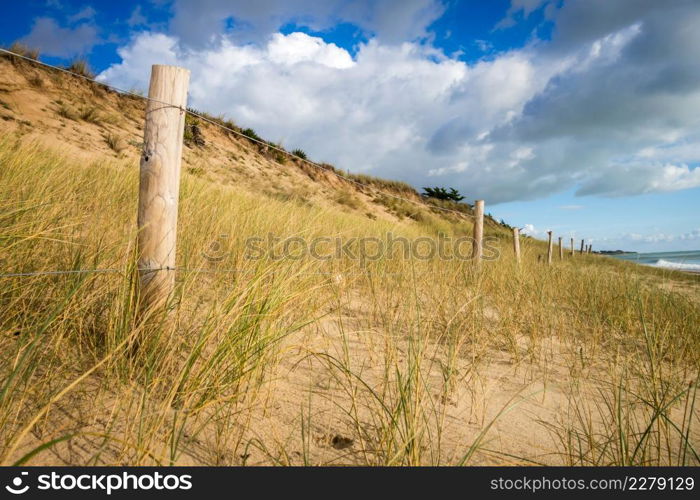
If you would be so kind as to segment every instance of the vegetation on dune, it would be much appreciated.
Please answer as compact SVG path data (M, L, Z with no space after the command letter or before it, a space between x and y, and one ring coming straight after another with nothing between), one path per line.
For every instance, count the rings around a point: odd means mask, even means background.
M306 154L303 150L299 149L296 149L292 150L291 154L303 160L305 160L307 159L307 155Z
M84 59L76 59L70 63L67 69L72 72L85 77L89 79L93 79L96 77L95 73L91 70L88 62Z
M35 60L38 60L40 53L38 49L32 48L22 43L18 42L15 42L5 49L15 54ZM2 53L2 56L11 58L14 61L18 61L19 59L10 55Z
M251 128L247 128L240 131L245 136L254 140L258 141L262 141L262 140L255 131Z
M0 340L0 464L364 464L377 465L536 463L586 465L699 464L697 385L700 366L700 283L697 277L591 255L568 256L549 267L538 263L547 246L533 238L522 238L522 265L514 263L510 226L487 219L485 233L499 257L476 266L461 258L470 253L470 242L450 246L471 234L472 207L442 187L445 196L423 197L409 184L341 170L324 163L321 170L271 148L278 146L220 116L186 117L185 136L190 161L184 165L181 191L177 283L169 321L136 322L133 299L136 286L134 246L140 128L143 101L107 92L82 80L45 70L7 55L2 68L25 88L51 96L42 109L62 134L73 130L95 155L91 163L4 134L0 141ZM260 172L256 186L208 182L217 167L210 159L221 148L226 154L223 168ZM2 99L3 119L14 126L22 115L21 101ZM370 254L390 237L398 241L389 250L371 258L356 258L362 248ZM315 251L334 255L330 260L299 251L299 242L318 241ZM42 270L85 270L89 272L16 276ZM209 121L245 135L249 140L214 127ZM250 260L250 237L261 254ZM32 129L27 121L17 135Z
M344 237L353 251L363 238L384 239L389 232L410 242L438 234L451 238L471 231L468 221L435 220L426 205L419 223L402 224L368 220L364 215L261 197L184 174L181 193L177 285L170 321L135 322L134 221L139 170L131 161L76 162L39 146L0 138L0 259L4 273L64 269L105 269L111 272L1 278L0 301L0 463L146 464L390 464L551 463L581 465L699 464L697 385L700 362L700 314L697 278L597 256L578 255L548 267L536 264L545 244L532 239L522 240L523 262L518 267L512 258L510 234L497 226L489 229L501 258L476 266L447 252L442 258L402 258L402 245L376 259L273 258L285 244L272 242L264 259L246 259L246 237ZM527 433L494 440L494 435L525 426ZM332 241L319 248L331 252Z
M188 114L185 117L185 123L183 136L183 140L186 145L192 147L204 147L206 144L199 120Z

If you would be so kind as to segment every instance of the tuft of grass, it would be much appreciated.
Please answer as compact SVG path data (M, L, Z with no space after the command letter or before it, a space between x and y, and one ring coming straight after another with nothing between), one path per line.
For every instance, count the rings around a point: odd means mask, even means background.
M58 106L56 113L60 116L67 119L71 120L76 121L80 118L80 114L70 107L62 102Z
M125 143L121 136L111 132L107 132L104 138L106 143L114 152L118 154L122 152L126 147Z
M90 123L99 124L102 120L101 114L96 106L84 106L79 110L78 114L79 118L85 121Z
M14 42L6 49L9 51L22 56L27 57L34 60L38 60L40 53L38 49L32 48L20 42ZM2 55L12 58L13 57L6 54ZM12 59L18 60L16 57Z
M27 79L28 83L32 86L36 88L42 88L44 85L44 81L39 74L33 74L27 77Z
M187 168L187 172L192 175L197 177L201 177L204 173L204 168L200 166L193 166Z
M360 209L364 207L363 203L359 199L355 194L347 190L338 190L334 197L334 201L339 204L346 206L352 209Z
M66 69L72 72L90 79L94 79L96 75L90 68L89 63L84 59L77 59L72 61Z

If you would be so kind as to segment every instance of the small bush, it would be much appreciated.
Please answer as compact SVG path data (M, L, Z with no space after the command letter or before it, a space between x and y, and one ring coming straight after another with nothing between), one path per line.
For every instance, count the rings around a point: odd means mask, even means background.
M307 155L303 150L299 149L294 149L291 153L295 156L302 159L303 160L307 160Z
M247 137L254 140L262 141L262 140L252 128L247 128L241 131L241 133Z
M422 196L429 198L433 198L441 200L450 200L456 202L460 202L465 198L457 190L453 188L449 188L449 192L445 187L424 187L423 190Z

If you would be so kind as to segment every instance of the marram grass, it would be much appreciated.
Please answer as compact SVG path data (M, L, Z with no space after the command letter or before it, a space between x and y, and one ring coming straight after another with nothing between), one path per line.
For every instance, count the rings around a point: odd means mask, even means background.
M436 220L392 222L216 186L184 173L180 201L177 286L168 320L139 324L134 307L137 167L129 163L75 160L63 153L3 138L0 142L0 260L2 273L104 268L114 272L0 278L0 461L4 464L361 464L380 465L538 463L584 465L698 465L698 410L696 396L700 358L700 308L697 279L676 273L651 270L597 256L568 257L549 268L537 262L545 246L534 240L523 240L523 263L515 265L508 234L492 229L501 258L478 266L459 260L383 258L366 263L350 259L245 259L244 241L254 236L354 238L386 236L387 232L410 239L453 231L469 235L470 226ZM204 258L214 247L220 262Z

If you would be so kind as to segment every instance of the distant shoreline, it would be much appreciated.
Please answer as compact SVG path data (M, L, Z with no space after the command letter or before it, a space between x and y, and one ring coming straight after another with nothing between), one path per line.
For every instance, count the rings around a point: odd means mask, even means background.
M654 252L645 253L618 251L609 251L601 254L610 256L617 259L635 263L644 266L677 271L696 275L700 274L700 250L686 251Z

